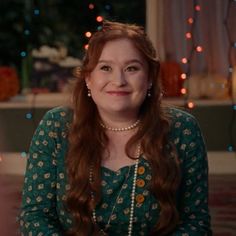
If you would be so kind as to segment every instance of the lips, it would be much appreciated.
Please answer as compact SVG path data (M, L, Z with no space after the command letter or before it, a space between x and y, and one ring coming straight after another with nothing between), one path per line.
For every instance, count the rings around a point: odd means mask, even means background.
M126 91L109 91L107 92L109 95L120 96L125 96L130 94L130 92Z

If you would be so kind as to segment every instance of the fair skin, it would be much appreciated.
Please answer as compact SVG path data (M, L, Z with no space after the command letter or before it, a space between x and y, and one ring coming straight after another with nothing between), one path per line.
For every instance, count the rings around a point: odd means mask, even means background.
M138 118L138 113L141 105L146 97L150 84L148 77L148 66L146 61L142 57L137 49L133 45L131 41L127 39L118 39L106 43L103 49L97 65L91 73L86 79L87 88L91 90L91 95L93 100L96 104L100 115L103 121L107 126L114 127L126 127L134 123ZM106 154L105 152L104 155L103 165L113 170L118 170L124 166L133 164L135 162L126 156L124 149L125 145L129 139L136 131L135 129L123 132L106 131L109 138L108 152L110 153L109 158L105 158Z

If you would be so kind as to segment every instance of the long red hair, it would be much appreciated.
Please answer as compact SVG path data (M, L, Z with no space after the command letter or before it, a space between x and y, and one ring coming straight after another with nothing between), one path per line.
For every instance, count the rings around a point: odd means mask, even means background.
M126 146L126 154L131 157L131 151L137 142L141 142L142 150L152 169L152 179L150 185L151 192L158 200L160 204L161 212L160 216L150 235L164 235L170 232L176 227L179 218L176 207L176 191L180 182L180 174L178 161L176 155L172 158L167 157L172 153L176 153L173 146L169 144L167 136L170 128L170 122L167 114L165 110L161 105L161 89L160 80L158 76L160 66L153 46L142 27L134 25L106 21L104 24L102 30L95 33L90 40L88 49L84 58L82 67L77 70L77 78L73 95L73 110L74 116L69 135L69 148L66 160L66 165L70 187L69 191L67 192L66 205L68 209L72 214L74 218L74 228L69 231L67 235L77 235L84 236L96 234L97 230L91 218L92 211L101 198L101 165L102 155L108 144L108 138L99 124L100 119L97 108L92 99L87 97L87 88L85 82L85 78L95 67L98 61L104 46L106 42L122 38L126 38L130 40L148 63L149 67L149 78L152 83L151 93L151 97L146 98L141 107L139 116L141 124L137 132L128 142ZM89 178L90 166L93 165L94 182L90 185ZM95 201L91 200L91 191L95 192ZM169 149L165 148L169 145Z

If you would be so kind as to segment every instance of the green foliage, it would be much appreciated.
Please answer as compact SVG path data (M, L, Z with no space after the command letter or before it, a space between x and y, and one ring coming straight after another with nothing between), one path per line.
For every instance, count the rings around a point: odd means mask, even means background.
M144 25L145 23L145 0L119 0L101 1L97 0L91 1L95 7L91 11L88 7L90 1L84 0L27 0L0 0L0 7L0 65L13 65L20 69L22 58L20 54L23 51L29 52L31 49L40 47L42 45L56 46L62 44L67 47L70 55L78 57L81 57L83 53L83 46L88 42L84 34L87 31L95 31L100 24L96 20L96 16L100 15L109 20L116 20Z

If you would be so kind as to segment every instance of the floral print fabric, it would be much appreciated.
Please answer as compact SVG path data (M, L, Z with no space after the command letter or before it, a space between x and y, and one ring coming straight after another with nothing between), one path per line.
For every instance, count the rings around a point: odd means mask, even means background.
M65 193L69 186L66 180L66 172L64 163L66 154L68 147L67 135L71 120L72 112L66 108L59 107L48 111L37 128L31 142L27 164L23 191L22 208L19 218L21 235L52 235L56 236L63 235L73 224L73 220L71 216L65 209L63 205L65 198ZM211 235L210 224L210 219L208 205L208 171L207 158L204 141L198 124L194 117L183 111L176 109L170 109L169 112L172 118L172 124L170 132L170 140L173 142L177 149L181 165L182 175L182 180L181 185L177 194L178 209L181 217L181 223L170 236L192 236ZM102 202L96 207L97 221L101 228L105 227L110 217L110 226L108 231L109 235L127 235L129 216L134 166L126 166L117 171L113 171L105 167L102 167ZM133 235L148 235L158 219L160 212L158 200L154 198L148 189L148 184L151 179L151 170L148 161L141 155L138 171L138 175L136 184L135 205L133 231Z

